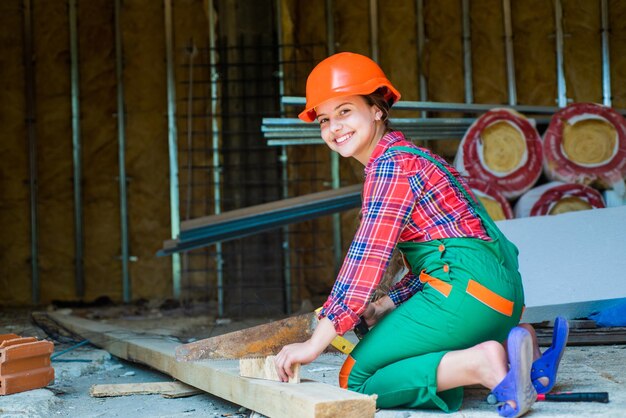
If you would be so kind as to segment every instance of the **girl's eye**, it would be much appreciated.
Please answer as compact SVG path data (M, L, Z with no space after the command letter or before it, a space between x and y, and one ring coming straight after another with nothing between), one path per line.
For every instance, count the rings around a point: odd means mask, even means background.
M327 122L328 120L327 118L323 118L319 120L319 124L321 125Z
M341 114L339 115L344 115L348 113L349 113L350 109L348 108L345 108L341 109L339 113Z

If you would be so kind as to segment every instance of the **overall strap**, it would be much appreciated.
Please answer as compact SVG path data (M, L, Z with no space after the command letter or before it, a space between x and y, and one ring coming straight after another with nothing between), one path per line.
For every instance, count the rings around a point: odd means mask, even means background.
M423 157L434 164L447 175L450 180L463 194L474 209L482 221L486 223L491 227L495 227L495 224L480 202L474 199L467 190L458 180L442 163L426 153L418 149L406 146L394 146L389 148L389 150L396 150L408 152Z

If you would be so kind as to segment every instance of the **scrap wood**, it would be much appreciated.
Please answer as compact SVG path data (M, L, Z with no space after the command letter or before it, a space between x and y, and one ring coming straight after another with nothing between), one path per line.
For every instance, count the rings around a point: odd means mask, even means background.
M134 383L112 384L101 384L93 385L90 389L90 395L93 397L110 397L149 394L159 394L166 398L177 398L191 396L201 393L203 391L180 382L174 382L148 382Z
M568 339L568 346L610 345L619 344L626 344L626 327L606 327L593 329L583 328L570 328ZM552 330L536 328L537 338L539 345L544 346L550 346L552 339Z
M275 356L265 356L267 357L249 358L243 358L239 360L240 372L240 376L245 377L264 379L275 381L280 381L274 362ZM300 383L300 372L301 366L299 362L293 366L293 377L290 377L288 383Z
M174 353L179 342L154 335L138 334L120 327L67 315L48 313L50 319L120 358L148 365L183 382L224 399L270 417L289 418L296 416L300 418L319 418L326 417L359 418L374 417L376 408L375 397L348 391L332 385L307 380L295 385L258 379L250 379L239 376L238 361L215 361L177 362Z

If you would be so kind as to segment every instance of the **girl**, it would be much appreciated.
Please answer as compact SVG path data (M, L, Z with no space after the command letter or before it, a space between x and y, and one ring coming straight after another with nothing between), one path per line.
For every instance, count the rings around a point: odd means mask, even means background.
M501 416L519 416L528 411L536 399L537 389L546 393L554 384L556 371L567 337L567 322L559 319L555 327L553 347L541 356L531 326L518 326L524 303L522 283L518 270L517 248L505 238L468 189L464 180L442 158L414 145L399 132L388 128L389 109L401 97L377 64L367 57L351 53L339 53L326 59L316 66L308 77L306 89L307 107L299 116L302 121L320 123L322 138L330 148L345 157L353 157L365 166L361 224L354 238L330 295L321 310L319 323L312 337L306 342L285 346L276 358L276 366L282 381L288 381L293 363L308 363L316 359L334 338L352 329L361 320L374 327L348 357L340 372L340 387L367 394L377 394L377 407L439 408L445 411L457 411L462 403L463 385L481 384L493 391ZM397 245L410 272L382 298L369 303ZM507 352L499 342L507 340Z

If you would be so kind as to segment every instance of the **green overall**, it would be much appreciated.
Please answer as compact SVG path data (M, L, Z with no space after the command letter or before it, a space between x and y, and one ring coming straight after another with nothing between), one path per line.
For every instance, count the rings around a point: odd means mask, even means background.
M366 394L377 394L377 406L381 408L403 407L408 408L439 408L450 413L460 408L463 397L463 387L437 393L437 368L442 358L447 352L467 348L488 340L505 341L509 331L519 323L524 303L523 289L517 261L518 250L499 230L480 203L475 201L453 175L438 161L419 150L408 147L392 147L426 158L446 173L459 192L463 193L481 220L491 240L487 242L477 238L449 238L417 243L411 242L399 243L398 247L414 272L424 284L423 289L392 311L375 326L356 347L346 361L340 373L340 382L347 382L347 389Z

